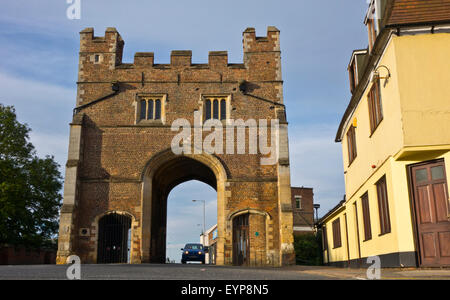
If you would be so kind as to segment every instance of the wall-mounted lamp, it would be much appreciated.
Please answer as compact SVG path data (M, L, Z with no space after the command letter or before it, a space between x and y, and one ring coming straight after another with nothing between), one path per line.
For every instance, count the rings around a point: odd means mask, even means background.
M391 75L389 68L384 65L380 65L372 72L371 77L371 82L373 83L379 80L384 79L385 79L384 83L384 87L387 84ZM386 69L387 73L387 75L383 77L381 76L380 75L379 69L380 69L382 68Z

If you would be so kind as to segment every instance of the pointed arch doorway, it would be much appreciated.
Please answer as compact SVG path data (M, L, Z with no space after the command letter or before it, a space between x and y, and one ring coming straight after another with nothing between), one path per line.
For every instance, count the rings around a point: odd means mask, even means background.
M207 184L217 191L217 222L218 226L217 249L217 253L216 264L224 264L224 252L225 218L225 183L227 178L227 174L221 162L214 156L207 154L176 155L169 149L154 156L149 162L143 174L142 199L142 244L141 249L143 262L158 263L164 263L166 259L167 203L168 195L173 188L182 183L192 180L197 180Z
M132 221L130 217L124 214L110 213L100 218L98 223L99 233L98 237L97 260L98 263L105 263L109 264L114 263L125 263L129 262L130 247L129 246L131 227Z

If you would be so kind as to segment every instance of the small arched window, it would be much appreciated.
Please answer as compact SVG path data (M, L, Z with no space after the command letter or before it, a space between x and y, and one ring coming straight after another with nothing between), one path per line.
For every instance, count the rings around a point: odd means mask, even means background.
M153 114L154 108L153 101L154 100L150 99L148 100L147 101L148 110L147 115L147 120L149 120L153 119Z
M147 105L146 102L148 101L144 100L141 100L140 105L140 120L146 119L146 109Z
M161 102L158 98L155 102L155 112L154 119L157 120L161 119Z
M219 103L217 99L214 99L213 106L213 119L219 119Z
M211 101L209 100L205 100L205 121L211 119Z
M226 118L226 100L224 99L222 99L220 103L220 120L225 120Z

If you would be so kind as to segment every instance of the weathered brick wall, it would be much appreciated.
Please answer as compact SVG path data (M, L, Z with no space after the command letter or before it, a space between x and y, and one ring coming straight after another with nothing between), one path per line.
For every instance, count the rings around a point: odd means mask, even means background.
M77 102L77 116L83 115L81 143L81 158L78 162L76 220L72 225L74 237L73 252L79 254L83 262L95 262L98 230L96 226L96 218L108 211L123 211L133 216L133 229L132 248L137 262L141 257L142 179L148 163L154 155L169 148L173 137L178 133L169 130L173 121L180 118L188 119L194 125L194 111L201 110L201 96L206 94L229 95L231 100L230 119L276 119L278 110L283 109L279 35L277 28L269 27L267 37L259 38L251 28L244 31L244 64L229 64L226 51L210 52L208 64L192 64L190 51L172 51L171 64L155 64L153 53L136 53L133 64L126 64L121 61L124 42L115 28L107 28L104 37L94 37L93 29L87 28L80 33L81 37ZM273 218L272 226L278 229L278 176L277 165L260 166L261 154L230 155L218 153L217 158L221 161L228 174L225 190L226 195L224 217L238 210L250 208L266 212ZM163 94L167 97L164 106L164 122L140 123L136 121L138 95L143 94ZM280 230L273 230L271 249L264 250L279 251ZM225 243L225 256L230 264L231 235L222 236ZM259 227L266 223L264 218L252 217L262 235L267 233ZM90 228L90 235L78 236L80 228ZM265 236L253 241L255 247L263 247L258 241L266 238ZM112 89L112 82L119 88L115 93ZM224 146L227 141L224 134ZM204 132L203 137L210 133Z
M44 264L55 264L56 258L56 251L52 249L31 249L24 246L0 245L0 265L21 265Z
M312 227L314 224L314 206L313 208L314 200L313 202L314 197L313 188L297 187L292 187L292 198L291 196L293 211L293 215L294 233L298 234L302 233L299 231L295 231L295 227ZM301 209L296 208L296 203L295 196L301 196Z
M267 263L266 248L267 239L266 228L266 216L257 214L250 214L249 221L249 227L250 251L250 255L249 262L251 266L263 265Z

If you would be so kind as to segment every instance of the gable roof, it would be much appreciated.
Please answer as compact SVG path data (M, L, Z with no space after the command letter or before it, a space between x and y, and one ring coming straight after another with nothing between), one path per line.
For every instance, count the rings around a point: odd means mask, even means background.
M344 129L345 129L349 119L357 105L359 104L366 85L370 79L371 68L375 65L387 44L389 37L389 32L396 28L406 26L423 25L446 24L450 23L450 0L386 0L381 2L384 5L380 6L385 9L382 13L381 26L381 31L376 40L371 53L367 54L363 69L361 72L361 79L353 94L344 114L342 118L335 138L335 142L341 142Z
M450 21L450 0L395 0L392 9L391 15L387 25L396 25L428 23L442 21L446 20Z

